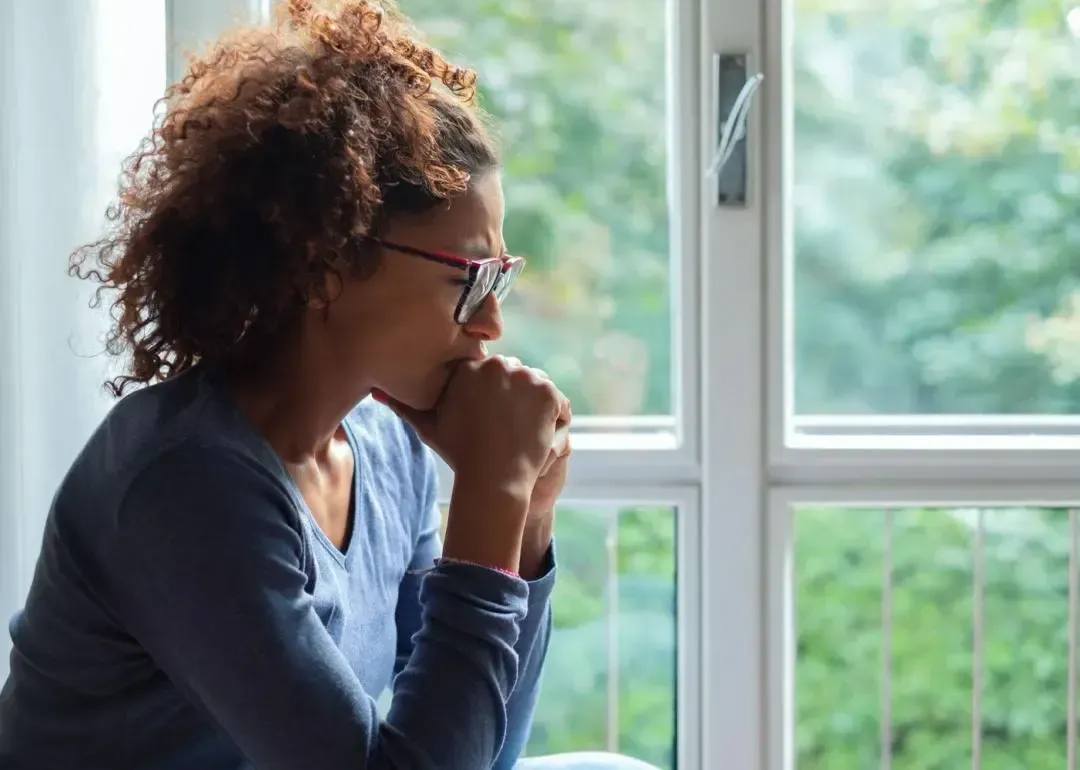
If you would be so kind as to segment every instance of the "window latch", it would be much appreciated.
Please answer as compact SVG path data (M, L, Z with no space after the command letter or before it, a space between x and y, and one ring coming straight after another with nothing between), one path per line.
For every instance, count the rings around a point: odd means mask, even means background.
M725 206L744 206L747 200L747 179L748 169L746 145L747 131L746 126L748 114L755 95L765 76L760 72L751 76L747 75L747 54L719 54L714 57L714 75L716 80L717 106L719 136L716 150L707 170L708 175L717 179L717 204Z

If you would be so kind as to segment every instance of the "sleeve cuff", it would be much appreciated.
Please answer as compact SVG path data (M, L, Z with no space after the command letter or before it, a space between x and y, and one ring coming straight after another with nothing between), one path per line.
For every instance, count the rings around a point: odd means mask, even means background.
M437 594L444 596L452 595L456 600L475 604L486 609L510 611L519 621L525 614L529 592L525 581L490 568L478 565L453 561L441 563L425 575L421 590L421 601L426 607L430 598Z

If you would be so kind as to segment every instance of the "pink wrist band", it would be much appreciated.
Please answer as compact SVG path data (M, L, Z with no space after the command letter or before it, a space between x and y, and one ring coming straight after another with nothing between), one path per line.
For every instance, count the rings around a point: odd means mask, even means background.
M449 563L466 564L496 571L515 578L520 578L520 575L516 572L499 567L466 560L450 558L436 558L434 561L435 566L445 563Z

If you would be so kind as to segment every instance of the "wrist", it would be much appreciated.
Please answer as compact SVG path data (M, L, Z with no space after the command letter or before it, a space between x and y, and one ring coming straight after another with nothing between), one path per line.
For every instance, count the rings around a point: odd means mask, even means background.
M455 476L444 542L443 557L451 560L469 562L508 572L519 573L525 526L528 510L528 495L485 478Z
M529 581L536 580L543 576L546 568L547 556L550 550L553 538L553 513L548 513L542 516L531 517L527 523L523 532L519 564L519 572L522 578Z
M493 472L490 468L455 470L454 475L453 489L456 494L460 490L463 494L497 499L509 505L515 510L524 505L523 515L527 515L529 504L536 481L523 474Z

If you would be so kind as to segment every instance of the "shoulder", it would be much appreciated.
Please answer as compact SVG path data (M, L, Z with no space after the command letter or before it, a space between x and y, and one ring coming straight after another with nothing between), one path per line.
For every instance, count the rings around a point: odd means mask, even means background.
M60 490L61 494L117 502L142 479L152 479L164 488L182 487L195 478L228 478L241 485L245 483L282 487L283 467L266 445L227 403L222 402L206 379L197 372L190 372L170 381L134 392L116 404L90 438L73 464Z
M247 447L226 441L209 440L204 437L187 437L161 446L133 467L119 490L115 521L119 530L148 527L167 530L184 527L190 530L245 532L258 525L259 520L285 526L299 532L299 518L288 485L282 476Z
M141 531L171 538L180 536L178 529L210 531L213 527L250 527L253 520L275 522L296 531L298 520L284 469L268 447L195 376L182 376L176 380L136 392L118 402L89 440L59 486L50 516L57 528L93 544Z

